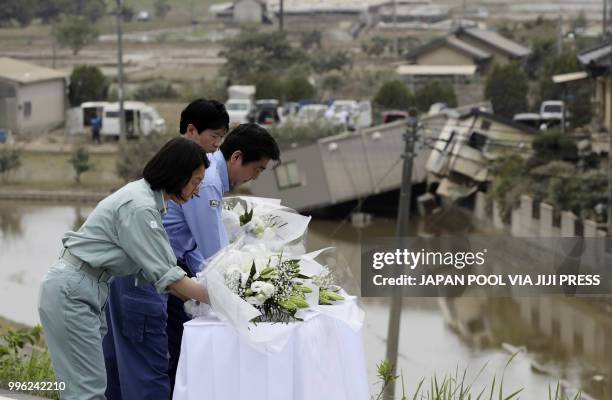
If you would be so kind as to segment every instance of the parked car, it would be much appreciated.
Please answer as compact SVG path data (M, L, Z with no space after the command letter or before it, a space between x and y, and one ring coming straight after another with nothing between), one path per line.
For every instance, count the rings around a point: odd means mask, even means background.
M542 127L546 128L546 125L541 118L540 114L536 113L518 113L513 116L513 121L517 122L535 129L542 129Z
M564 101L553 100L550 100L541 102L540 111L540 116L542 120L546 121L553 120L557 120L559 121L563 119L564 105ZM565 120L570 119L570 114L566 109L565 114Z
M271 125L280 122L280 117L278 111L279 101L274 99L269 99L267 100L257 100L254 107L250 111L247 117L247 120L252 123L256 123L262 125Z
M149 11L143 10L142 10L137 13L136 20L142 22L146 22L150 20L151 18Z
M396 110L392 110L388 111L382 112L382 123L385 124L393 122L393 121L402 120L408 119L409 116L407 112Z

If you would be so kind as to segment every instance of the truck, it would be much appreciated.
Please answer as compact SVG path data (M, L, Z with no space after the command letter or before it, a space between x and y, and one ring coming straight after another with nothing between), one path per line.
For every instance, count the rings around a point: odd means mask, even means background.
M228 87L228 99L225 105L229 115L230 123L235 123L239 124L248 122L248 116L254 107L255 86L251 85L232 85Z

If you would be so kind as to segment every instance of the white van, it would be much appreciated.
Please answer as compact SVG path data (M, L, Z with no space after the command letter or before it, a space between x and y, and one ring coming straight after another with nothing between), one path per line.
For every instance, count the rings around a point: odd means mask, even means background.
M162 119L154 108L142 102L130 101L125 101L124 107L126 134L128 138L140 136L140 135L147 136L153 132L165 133L166 128L164 119ZM110 103L105 106L103 110L101 136L119 136L119 103Z
M80 107L73 108L68 110L66 127L69 134L90 133L91 119L99 114L102 118L102 128L100 134L104 136L119 137L119 103L98 101L96 102L88 102L82 103ZM164 133L166 129L165 120L161 118L154 108L142 102L126 101L124 104L127 137L135 137L141 134L145 137L155 131L160 133Z

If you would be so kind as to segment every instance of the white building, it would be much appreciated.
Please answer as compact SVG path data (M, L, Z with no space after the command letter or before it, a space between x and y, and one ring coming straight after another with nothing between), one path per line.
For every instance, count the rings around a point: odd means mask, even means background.
M0 129L6 129L19 134L28 134L45 132L60 126L64 123L67 104L66 93L69 74L30 63L2 57L0 61Z

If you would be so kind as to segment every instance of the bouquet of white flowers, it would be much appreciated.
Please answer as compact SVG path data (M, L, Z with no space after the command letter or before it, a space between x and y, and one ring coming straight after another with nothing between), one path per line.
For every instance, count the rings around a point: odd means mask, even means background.
M207 261L207 267L193 279L203 281L209 292L210 306L191 301L186 304L186 311L195 316L209 316L212 310L214 315L232 325L240 335L254 346L266 350L279 351L288 336L288 332L297 325L291 324L321 313L346 322L357 330L363 322L363 313L354 300L334 282L334 277L323 256L328 256L331 248L324 249L306 254L302 243L310 218L301 216L294 211L269 200L246 198L232 198L225 209L226 220L233 219L245 223L235 228L233 242ZM269 221L263 231L244 227L253 222L255 216L262 221ZM285 323L285 328L267 329L265 323ZM343 301L350 298L350 302Z
M279 200L256 197L238 196L224 199L222 218L230 243L234 242L243 235L247 236L244 242L249 243L263 241L271 248L282 249L290 243L300 241L304 236L311 218L303 216L289 208L281 206Z

